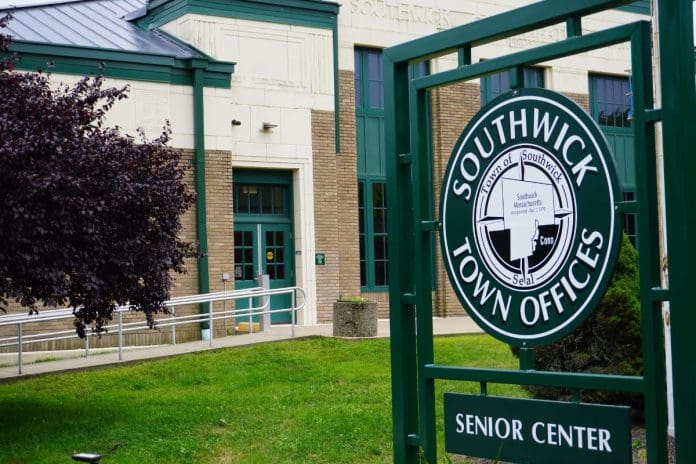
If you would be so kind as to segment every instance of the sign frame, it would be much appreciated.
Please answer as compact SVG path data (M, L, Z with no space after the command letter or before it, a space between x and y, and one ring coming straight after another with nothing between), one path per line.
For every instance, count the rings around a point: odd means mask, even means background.
M394 462L398 464L417 464L423 458L429 462L437 462L435 382L441 380L480 382L481 394L486 394L488 382L569 388L577 401L581 401L581 390L591 389L642 393L645 401L648 463L667 464L667 412L661 302L669 300L668 292L661 287L657 207L657 182L654 174L655 164L654 124L662 115L653 108L652 90L651 29L648 21L639 21L584 35L581 28L582 17L630 3L630 0L579 0L572 2L545 0L389 48L384 50L385 124L390 272L390 309ZM510 69L512 90L522 88L524 67L621 43L629 43L633 83L636 190L636 201L617 201L615 205L618 214L635 213L639 217L638 224L640 268L641 327L643 339L644 375L640 377L539 371L534 370L533 348L520 349L520 370L439 365L434 362L432 315L432 233L439 233L440 223L433 213L432 159L427 135L429 128L427 105L430 90ZM475 63L471 61L472 48L565 21L568 37L542 46ZM452 52L458 51L460 67L428 76L410 79L408 65ZM693 85L693 73L684 79Z

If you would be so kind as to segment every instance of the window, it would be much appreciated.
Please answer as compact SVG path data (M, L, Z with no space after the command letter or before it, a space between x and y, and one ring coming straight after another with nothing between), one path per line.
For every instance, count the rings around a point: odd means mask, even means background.
M636 182L635 173L634 135L631 126L632 105L631 98L631 85L628 77L591 74L589 78L590 113L597 123L601 126L607 141L612 151L618 175L622 188L624 201L633 201L635 197ZM624 214L622 228L635 246L637 238L635 214Z
M384 94L382 60L382 51L376 49L356 48L355 53L355 83L356 107L366 109L376 109L383 110L384 104Z
M279 185L265 184L234 184L234 196L233 209L235 214L254 214L287 215L287 208L286 204L287 188Z
M499 73L487 76L481 79L481 84L480 88L481 96L481 105L483 106L495 98L511 89L510 78L510 71L504 71ZM524 75L524 86L528 88L543 88L545 84L543 68L535 67L525 67L523 71Z
M388 285L388 263L386 209L387 202L386 193L386 182L366 180L358 182L359 210L360 271L361 286L369 288L381 287Z
M252 232L246 231L234 231L234 251L235 273L235 280L254 280L253 257L253 239Z
M384 92L381 50L366 48L356 48L354 53L355 73L356 127L357 150L360 265L360 275L361 287L366 290L383 290L388 284L388 275L387 226L386 219L387 209L384 134ZM409 77L420 77L428 74L428 61L411 64L409 68Z
M593 117L600 125L612 127L627 128L631 127L631 95L629 78L625 77L600 75L590 75L590 83L591 113Z
M365 48L355 48L355 57L356 136L357 144L360 265L360 286L367 290L380 289L388 284L388 269L386 215L386 184L384 138L384 92L381 50Z
M636 223L636 215L632 213L628 214L623 214L623 220L622 227L624 231L633 245L637 247L636 236L637 238ZM623 201L635 201L635 192L629 191L625 191L623 194Z

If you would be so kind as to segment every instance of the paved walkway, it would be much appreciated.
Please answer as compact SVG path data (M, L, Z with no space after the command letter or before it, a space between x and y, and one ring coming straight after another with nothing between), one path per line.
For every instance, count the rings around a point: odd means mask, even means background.
M55 352L24 353L23 374L18 374L17 354L0 354L0 364L7 367L0 367L0 382L18 378L25 378L49 373L82 370L135 362L151 359L165 358L176 355L214 349L251 345L292 339L291 326L287 326L273 326L269 332L230 336L214 339L212 345L207 341L200 341L170 345L164 345L141 347L128 347L123 349L123 360L119 360L117 349L91 350L95 353L85 358L83 350ZM481 333L481 329L468 317L433 318L434 334L439 335L447 335ZM295 326L295 338L318 336L332 336L332 324L323 324L312 326ZM378 326L378 338L389 338L389 320L380 320ZM32 363L34 360L48 357L63 357L65 358L46 362Z

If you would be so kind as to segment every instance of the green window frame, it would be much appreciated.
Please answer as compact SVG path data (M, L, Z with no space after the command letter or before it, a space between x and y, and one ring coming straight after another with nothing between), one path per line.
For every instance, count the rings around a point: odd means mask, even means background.
M258 183L235 183L233 187L234 194L233 211L236 214L259 214L284 217L288 215L289 211L288 198L289 197L287 185L268 184Z
M233 185L232 198L234 223L251 222L280 223L293 223L293 212L292 172L288 170L254 170L243 168L233 169Z
M387 209L386 182L381 179L372 179L370 180L360 180L358 184L359 212L360 271L361 288L369 290L382 290L388 288L388 275L389 269L386 214Z
M624 231L633 245L637 247L637 233L636 214L632 213L623 215L622 227ZM635 191L627 190L623 192L623 201L635 201Z
M388 266L386 226L386 178L384 162L383 130L384 110L384 92L382 64L382 51L374 48L356 47L354 53L355 65L356 136L358 156L358 193L360 272L360 283L362 291L385 291L388 287Z
M481 79L480 92L481 106L483 106L502 94L511 89L511 71L506 71L485 76ZM540 67L524 67L523 71L524 77L524 86L528 88L545 88L544 68Z
M633 141L632 122L632 96L631 81L629 77L591 73L589 79L590 114L603 130L613 150L621 184L624 201L634 201L636 187L632 144L623 149L619 148L626 145L627 140ZM635 247L637 245L636 214L630 213L623 215L622 228ZM623 143L617 144L618 140L622 139Z
M362 291L386 291L388 287L389 261L387 250L386 208L387 208L383 126L384 112L384 92L382 64L382 50L373 48L356 47L354 52L355 76L356 126L358 177L359 243L360 253L360 282ZM412 64L409 69L411 77L420 77L429 74L429 62L425 61Z

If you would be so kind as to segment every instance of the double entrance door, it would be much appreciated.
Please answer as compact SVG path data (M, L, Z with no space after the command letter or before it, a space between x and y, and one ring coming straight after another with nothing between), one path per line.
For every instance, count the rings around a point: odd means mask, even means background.
M289 171L258 171L234 170L234 277L236 289L244 289L259 286L257 279L260 274L268 274L270 282L270 289L295 286L294 270L293 223L292 219L291 176ZM270 301L271 310L290 308L292 303L290 294L271 296ZM291 315L289 311L271 313L271 323L291 323ZM248 308L250 302L246 300L238 300L236 305L238 309ZM259 301L252 301L251 304L258 305Z
M289 224L253 224L245 223L235 225L234 237L235 243L235 266L234 270L235 288L240 289L250 288L258 286L257 278L259 273L268 274L271 289L294 286L293 257L291 243L291 232ZM290 308L291 304L291 298L289 294L271 296L270 303L272 309ZM291 323L291 312L272 313L271 323ZM248 301L240 299L237 303L237 308L248 308Z

